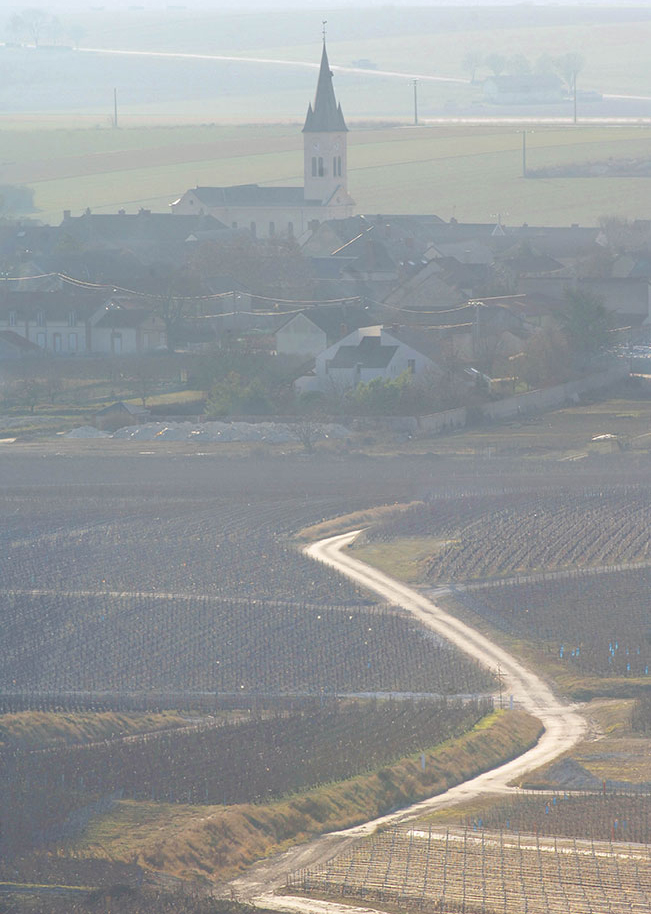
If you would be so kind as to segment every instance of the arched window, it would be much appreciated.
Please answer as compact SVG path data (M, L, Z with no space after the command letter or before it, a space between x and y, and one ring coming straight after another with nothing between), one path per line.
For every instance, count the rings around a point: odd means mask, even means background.
M325 173L324 166L324 161L322 157L318 157L318 175L319 177L323 177Z
M342 176L342 161L341 156L337 156L337 172L338 176Z
M315 156L313 156L312 159L312 175L313 177L317 176L317 160Z
M332 172L333 176L337 177L337 157L333 157L332 164Z

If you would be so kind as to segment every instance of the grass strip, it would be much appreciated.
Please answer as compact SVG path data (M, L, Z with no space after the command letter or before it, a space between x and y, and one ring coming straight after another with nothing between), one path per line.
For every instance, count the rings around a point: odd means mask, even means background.
M521 711L497 711L465 734L424 752L425 767L419 752L394 764L341 782L329 784L268 804L245 804L228 807L167 805L126 801L120 803L113 812L92 824L83 838L84 849L108 854L113 858L136 862L146 868L189 879L224 879L232 876L254 862L322 833L351 827L432 796L521 754L535 744L542 731L539 720Z

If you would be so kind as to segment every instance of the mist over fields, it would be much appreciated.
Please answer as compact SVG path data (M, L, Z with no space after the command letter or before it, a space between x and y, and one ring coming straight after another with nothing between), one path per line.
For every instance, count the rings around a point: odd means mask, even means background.
M590 103L584 115L645 115L651 103L651 69L645 49L651 37L651 8L626 8L526 6L492 8L482 6L398 7L349 7L333 10L271 8L267 3L264 10L249 8L245 13L184 6L155 7L49 7L35 49L32 36L14 29L9 13L0 26L0 36L9 46L0 47L0 115L77 112L97 117L96 126L105 126L112 113L113 89L117 89L122 113L169 121L234 122L300 119L313 90L323 19L327 20L329 55L347 120L409 118L411 110L410 77L418 76L421 116L495 115L495 106L484 105L481 83L491 70L480 66L474 86L463 60L472 53L524 56L533 67L541 57L576 52L584 57L579 89L604 95L635 96ZM217 57L263 58L265 63L185 57L120 56L97 52L108 50ZM568 104L538 106L538 115L570 115ZM345 72L362 60L357 72Z

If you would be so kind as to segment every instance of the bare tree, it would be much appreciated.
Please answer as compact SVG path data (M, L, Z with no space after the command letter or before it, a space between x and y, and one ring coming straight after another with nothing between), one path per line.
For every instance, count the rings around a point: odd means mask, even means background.
M323 430L321 425L313 419L309 417L303 417L296 422L287 426L288 430L292 437L302 445L306 453L313 453L316 442L323 437Z
M16 13L11 17L9 25L11 31L18 36L25 36L30 39L35 46L37 46L44 30L51 23L51 18L48 13L39 8L27 8L20 13Z
M492 53L485 58L484 63L493 73L495 77L499 76L505 70L507 61L503 55L496 53Z
M463 69L469 73L470 77L470 83L474 84L478 67L482 66L483 58L483 54L478 49L474 49L467 52L463 59L462 64Z
M583 68L585 62L583 56L577 52L570 52L553 58L554 67L566 86L568 93L574 93L576 89L576 83L577 77Z

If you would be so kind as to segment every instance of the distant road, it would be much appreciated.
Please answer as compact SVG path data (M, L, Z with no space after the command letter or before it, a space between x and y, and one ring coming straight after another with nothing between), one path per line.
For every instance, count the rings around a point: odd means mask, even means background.
M79 48L78 52L103 54L162 58L218 61L257 64L315 70L319 70L319 64L314 62L282 59L188 53L180 52L162 52L93 48ZM435 76L428 74L407 73L395 71L331 65L331 70L335 72L404 79L416 79L424 81L460 84L467 84L467 79L443 76Z
M97 54L160 58L198 60L209 60L315 70L319 70L319 64L312 61L292 60L272 58L175 52L165 52L95 48L78 48L78 52ZM421 125L438 124L480 125L484 123L495 125L503 124L508 126L521 123L560 125L573 123L573 117L529 117L525 116L513 117L497 115L482 117L448 117L420 118ZM335 65L330 64L332 72L404 80L416 79L423 82L444 83L460 85L468 85L468 80L463 78L431 74ZM580 124L644 124L651 123L651 117L628 117L622 116L586 117L580 116ZM638 101L651 101L651 95L604 94L603 99Z

